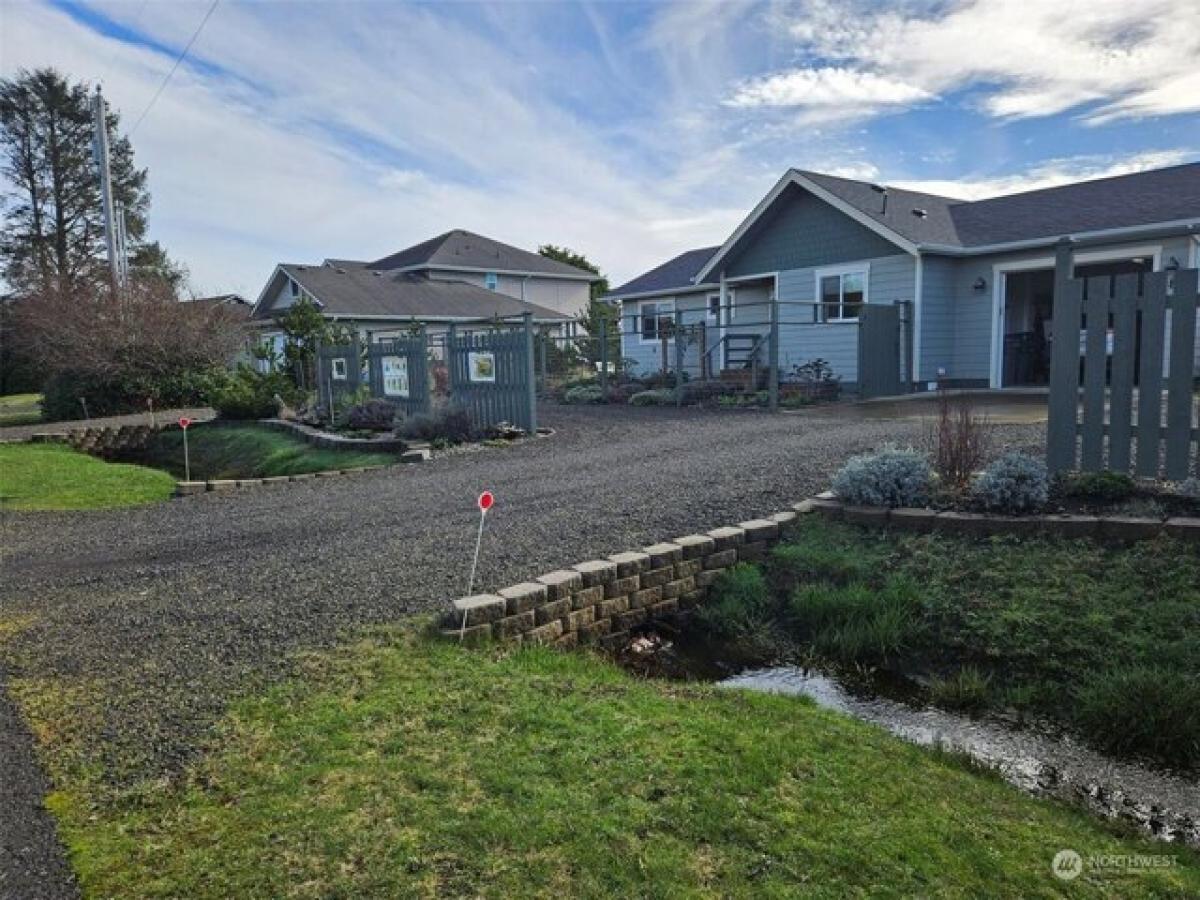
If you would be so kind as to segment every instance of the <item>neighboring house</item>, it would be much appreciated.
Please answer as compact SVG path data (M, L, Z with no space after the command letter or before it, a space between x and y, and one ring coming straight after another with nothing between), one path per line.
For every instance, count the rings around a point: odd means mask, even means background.
M1075 240L1075 274L1089 276L1196 267L1200 246L1200 164L1191 164L977 201L965 201L799 170L789 170L722 246L689 251L613 290L608 299L621 302L624 317L622 354L647 370L661 367L663 334L676 309L684 311L684 323L707 322L708 348L718 345L711 370L743 364L748 342L736 346L732 338L767 334L772 300L779 297L780 373L818 357L829 361L845 383L854 384L858 376L857 321L861 304L909 302L912 321L914 383L921 390L939 380L957 386L1001 387L1047 383L1052 310L1054 245L1064 235ZM692 346L687 363L695 366L698 351Z
M278 264L253 307L252 320L259 325L263 339L281 350L283 334L274 326L280 314L303 296L311 299L326 318L357 331L362 338L395 336L423 324L432 332L444 331L450 324L499 317L515 317L531 312L537 325L561 327L586 312L591 284L595 274L464 230L455 230L372 262L330 259L316 265Z

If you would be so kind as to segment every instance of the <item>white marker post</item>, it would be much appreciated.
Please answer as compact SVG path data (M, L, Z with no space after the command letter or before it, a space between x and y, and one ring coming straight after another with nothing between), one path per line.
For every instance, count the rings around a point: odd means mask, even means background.
M192 422L191 418L182 417L177 421L183 432L183 441L185 461L185 481L191 482L190 473L190 463L187 432L188 428Z
M494 495L489 491L485 491L478 496L477 505L481 514L475 550L471 568L466 596L471 596L480 552L482 536L487 513L494 504ZM464 637L468 614L468 610L464 609L462 622L460 628L460 643Z

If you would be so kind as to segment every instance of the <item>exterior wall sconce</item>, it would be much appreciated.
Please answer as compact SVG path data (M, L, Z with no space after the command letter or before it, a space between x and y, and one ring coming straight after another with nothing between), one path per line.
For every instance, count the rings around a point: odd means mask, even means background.
M974 291L979 292L986 291L987 283L983 276L979 276L974 282L972 286Z

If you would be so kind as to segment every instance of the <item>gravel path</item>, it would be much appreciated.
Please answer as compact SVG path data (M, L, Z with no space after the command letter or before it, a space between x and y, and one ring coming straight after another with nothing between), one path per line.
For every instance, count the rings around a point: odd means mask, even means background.
M114 788L176 770L189 758L232 696L286 672L286 655L295 648L328 645L349 627L389 622L415 612L442 608L463 589L477 522L473 498L485 487L497 493L480 557L481 588L497 588L558 566L779 510L827 486L829 476L850 454L888 441L917 442L925 431L921 422L864 421L818 412L779 415L663 409L551 407L543 416L556 435L512 447L450 456L422 465L224 494L208 494L135 510L5 515L0 619L29 616L27 627L0 644L0 673L6 666L16 695L22 678L60 678L104 688L85 695L83 714L96 723L83 738L82 762L96 763ZM999 430L1007 445L1036 446L1045 439L1041 426L1014 426ZM0 763L0 794L23 770L7 756Z
M29 425L0 427L0 442L13 441L23 441L35 434L65 434L72 430L90 427L117 427L123 425L148 425L153 420L147 412L125 415L94 418L85 420L46 422ZM195 421L203 421L213 418L215 414L210 407L195 408L157 411L154 418L159 424L173 422L185 415Z

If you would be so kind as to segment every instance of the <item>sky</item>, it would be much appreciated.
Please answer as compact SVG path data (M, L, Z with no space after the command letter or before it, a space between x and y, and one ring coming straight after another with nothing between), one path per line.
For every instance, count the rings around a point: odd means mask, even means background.
M0 0L0 74L53 65L74 79L101 84L150 177L150 234L188 266L196 294L236 291L254 300L278 262L318 262L328 257L370 260L456 227L529 249L549 242L582 251L617 284L688 248L721 243L790 166L968 199L1200 160L1200 4L1194 0L804 0L800 2L550 3L255 2L219 0L188 54L155 101L155 94L213 0Z

